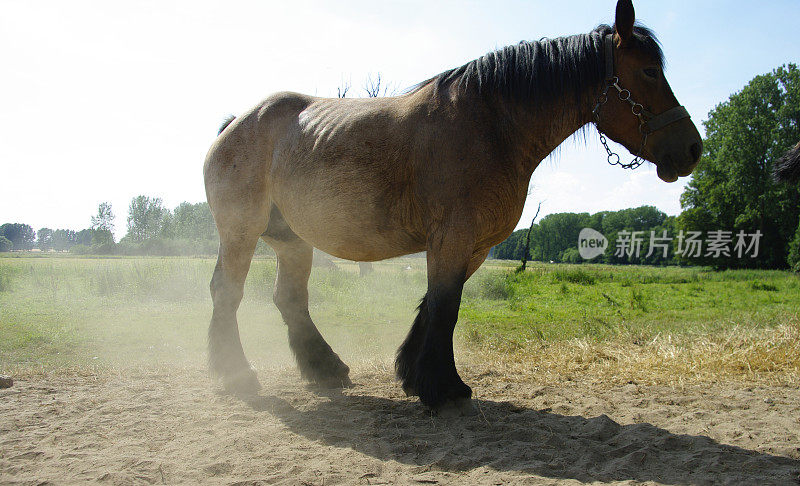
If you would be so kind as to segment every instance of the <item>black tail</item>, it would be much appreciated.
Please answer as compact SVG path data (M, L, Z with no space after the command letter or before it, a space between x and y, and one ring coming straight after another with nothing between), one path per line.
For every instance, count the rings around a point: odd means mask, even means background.
M218 131L218 135L222 133L236 118L234 115L228 115L224 120L221 125Z
M791 149L778 160L775 166L774 175L779 182L798 182L800 179L800 142L795 147Z

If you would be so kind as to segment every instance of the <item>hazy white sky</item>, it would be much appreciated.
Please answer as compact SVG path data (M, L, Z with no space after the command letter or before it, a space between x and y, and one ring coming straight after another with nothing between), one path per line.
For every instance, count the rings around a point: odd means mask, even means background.
M288 90L333 97L342 81L351 81L356 96L368 73L379 73L400 90L512 42L591 31L596 24L613 22L614 0L445 2L348 2L60 1L0 1L0 222L22 222L39 227L83 229L101 201L111 201L116 216L117 237L124 235L129 199L140 194L162 197L167 206L204 200L201 169L204 156L224 115L243 112L274 91ZM800 21L800 1L646 1L636 1L637 18L658 32L668 59L667 75L679 100L687 107L698 126L712 108L751 79L782 64L800 61L797 31ZM533 174L531 195L519 226L526 226L538 201L545 200L541 214L566 211L593 212L649 204L676 215L685 179L672 185L661 182L650 165L632 172L608 166L594 134L587 144L569 142Z

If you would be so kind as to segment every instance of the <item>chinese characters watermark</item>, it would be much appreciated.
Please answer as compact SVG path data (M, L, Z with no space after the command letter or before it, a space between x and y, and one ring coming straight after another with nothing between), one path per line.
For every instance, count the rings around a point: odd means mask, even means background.
M666 229L658 236L655 231L649 231L649 239L645 231L630 231L624 230L617 233L614 256L622 258L639 258L643 252L643 244L648 242L645 259L656 253L666 259L676 239L675 255L687 258L707 257L715 258L735 256L739 258L747 257L754 258L758 256L760 240L763 234L758 229L753 233L748 233L741 229L738 233L723 230L707 231L704 239L701 231L680 231L677 238L670 237ZM604 253L609 241L596 230L585 228L579 234L578 248L580 255L587 260L595 258Z

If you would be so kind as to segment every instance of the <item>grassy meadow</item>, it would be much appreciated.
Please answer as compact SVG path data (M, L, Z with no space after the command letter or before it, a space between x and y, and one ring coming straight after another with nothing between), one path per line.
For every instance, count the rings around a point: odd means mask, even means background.
M632 379L734 376L797 383L800 372L800 276L785 271L737 271L715 272L698 268L533 264L524 274L513 273L514 262L488 261L465 286L456 341L461 359L490 360L510 372L565 376L587 374L601 378ZM207 325L211 312L208 284L215 260L205 258L103 258L46 255L0 257L0 373L82 367L203 366ZM375 272L360 278L356 263L336 260L337 269L314 267L310 284L311 313L324 336L348 363L374 363L384 368L390 366L393 353L406 334L426 285L424 258L404 258L374 264ZM244 349L255 366L292 363L284 326L271 300L276 267L273 258L254 259L238 316Z

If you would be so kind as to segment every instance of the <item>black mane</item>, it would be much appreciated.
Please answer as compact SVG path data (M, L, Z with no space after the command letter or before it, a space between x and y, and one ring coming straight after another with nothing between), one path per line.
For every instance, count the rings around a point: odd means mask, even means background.
M531 101L538 106L565 95L579 98L586 88L595 85L599 86L605 76L603 37L614 32L611 26L601 25L590 33L535 41L525 41L486 54L460 67L446 71L416 86L413 91L431 83L435 83L437 92L443 92L447 87L455 86L457 90L476 89L479 94L498 93L507 98L523 102ZM660 45L652 31L642 25L635 25L634 36L637 47L644 49L664 68L664 58Z
M775 164L774 173L776 179L780 182L796 182L800 181L800 143L799 143L784 154Z

